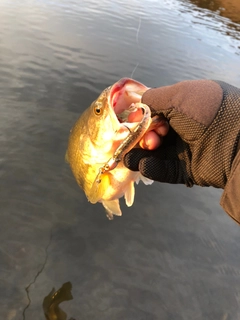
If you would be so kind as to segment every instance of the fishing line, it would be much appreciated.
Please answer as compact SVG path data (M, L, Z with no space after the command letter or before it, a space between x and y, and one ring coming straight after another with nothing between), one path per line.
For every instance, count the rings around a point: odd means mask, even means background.
M139 33L141 25L141 16L139 16L139 22L137 31L136 36L136 40L138 50L139 48ZM131 77L132 79L133 77L133 75L139 65L139 61L138 61L135 67L132 72ZM138 51L139 53L139 50Z

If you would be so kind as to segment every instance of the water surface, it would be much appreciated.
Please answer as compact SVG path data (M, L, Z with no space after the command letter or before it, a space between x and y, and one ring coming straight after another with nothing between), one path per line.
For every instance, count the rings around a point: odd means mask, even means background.
M0 170L1 183L0 212L0 306L2 319L44 319L42 303L53 287L57 290L69 280L72 284L73 300L63 303L61 307L70 319L129 319L234 320L240 318L239 298L240 294L239 249L240 238L239 227L224 213L219 204L221 191L210 188L187 188L156 183L148 187L141 185L137 188L136 200L131 210L123 206L123 216L111 222L107 220L102 205L90 205L74 180L69 168L64 162L64 157L69 131L79 115L97 96L103 89L122 77L131 76L149 86L168 85L182 80L204 78L219 79L240 87L240 12L238 0L200 1L169 0L161 1L148 0L143 2L135 0L111 1L25 0L17 1L1 0L0 5L0 141L1 145Z

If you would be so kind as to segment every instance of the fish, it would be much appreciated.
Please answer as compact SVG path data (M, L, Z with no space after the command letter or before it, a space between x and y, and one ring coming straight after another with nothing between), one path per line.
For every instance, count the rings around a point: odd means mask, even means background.
M134 203L135 189L134 182L138 183L141 179L146 185L152 184L153 181L142 176L140 172L133 172L126 168L123 163L123 158L125 154L135 147L146 132L151 129L157 122L156 115L154 120L151 116L151 111L149 107L141 102L141 98L144 92L150 88L137 81L130 78L122 78L119 81L103 90L99 96L82 114L71 129L69 137L65 160L69 164L73 174L78 184L83 190L89 202L93 204L100 202L106 210L107 217L112 220L114 215L121 216L122 212L119 203L119 199L124 196L126 204L129 208Z
M52 289L48 295L44 298L43 303L42 305L45 317L48 320L65 320L67 319L67 315L59 306L59 304L65 301L68 301L73 299L72 293L71 292L72 286L71 282L67 282L63 284L61 288L56 291L55 292L55 288Z

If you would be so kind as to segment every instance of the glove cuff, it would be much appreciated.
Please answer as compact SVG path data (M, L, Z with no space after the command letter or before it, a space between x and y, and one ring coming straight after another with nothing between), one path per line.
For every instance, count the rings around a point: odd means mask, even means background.
M211 186L220 188L224 188L229 178L233 161L236 154L237 146L239 139L240 130L239 126L240 120L240 112L239 108L240 90L237 88L221 81L216 81L221 87L223 91L223 100L220 108L214 120L204 133L201 138L196 141L192 144L190 142L190 148L192 153L191 170L193 174L193 177L197 184L201 186Z
M221 202L220 203L223 208L228 214L231 217L238 223L240 224L240 207L239 203L240 195L240 186L239 188L240 180L240 150L239 150L233 162L232 167L231 173L223 193L221 198ZM238 146L240 147L240 142L239 140Z

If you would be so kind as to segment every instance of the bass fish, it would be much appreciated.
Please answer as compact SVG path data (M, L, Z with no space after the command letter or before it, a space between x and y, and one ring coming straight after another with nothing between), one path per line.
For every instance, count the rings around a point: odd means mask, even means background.
M135 193L134 182L138 183L140 179L146 184L151 184L153 181L144 177L138 172L131 171L125 167L122 160L125 154L135 147L145 133L153 127L156 120L152 119L150 108L146 105L141 103L141 99L142 95L148 88L144 85L130 78L123 78L110 87L106 88L94 102L83 113L70 131L68 146L65 158L69 164L73 174L78 184L83 190L88 200L93 204L99 202L103 205L107 212L107 217L112 220L114 215L121 216L122 214L119 203L119 199L123 196L128 207L133 205Z

